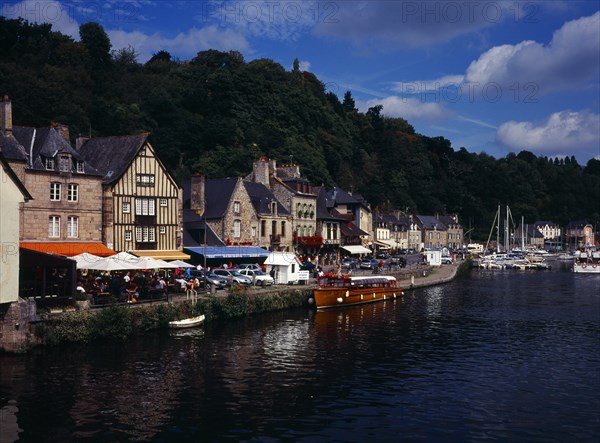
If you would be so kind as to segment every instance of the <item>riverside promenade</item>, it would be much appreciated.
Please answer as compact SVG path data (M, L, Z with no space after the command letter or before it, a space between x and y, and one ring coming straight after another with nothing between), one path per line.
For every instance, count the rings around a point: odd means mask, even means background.
M407 290L442 284L452 281L456 276L461 265L467 266L466 261L459 261L451 264L446 264L439 266L420 265L393 271L386 270L382 271L381 275L390 275L396 277L399 285L403 290ZM306 285L283 286L279 285L271 286L267 288L253 287L248 288L248 294L256 295L270 293L274 293L295 288L300 290L303 289L311 291L317 287L316 279L311 278L310 283ZM229 291L218 291L217 293L211 294L205 291L200 291L197 297L225 297ZM171 295L171 302L180 303L189 301L190 297L182 293Z

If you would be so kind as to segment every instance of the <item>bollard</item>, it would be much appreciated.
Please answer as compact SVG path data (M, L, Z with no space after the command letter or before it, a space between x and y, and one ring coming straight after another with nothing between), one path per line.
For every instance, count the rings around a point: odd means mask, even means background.
M216 292L216 287L215 285L211 283L210 286L210 292L211 294L215 294Z

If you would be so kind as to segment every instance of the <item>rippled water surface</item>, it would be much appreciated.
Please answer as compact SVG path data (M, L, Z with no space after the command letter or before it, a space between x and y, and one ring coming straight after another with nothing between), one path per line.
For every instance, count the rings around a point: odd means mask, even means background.
M441 286L406 292L404 299L321 313L302 309L258 316L241 321L205 325L203 329L175 334L156 333L124 343L40 349L26 356L0 356L0 441L44 442L81 441L170 441L427 442L507 441L514 442L600 442L600 277L562 272L519 272L474 270L469 277Z

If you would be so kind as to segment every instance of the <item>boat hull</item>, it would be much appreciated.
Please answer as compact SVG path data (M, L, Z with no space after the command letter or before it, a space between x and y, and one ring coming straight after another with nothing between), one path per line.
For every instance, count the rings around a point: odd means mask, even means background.
M169 327L173 329L182 329L191 328L199 326L203 323L205 319L205 315L200 315L200 316L174 321L169 322Z
M375 302L386 300L395 299L401 296L402 292L400 288L395 287L393 288L369 288L359 289L337 288L323 288L315 289L313 294L315 303L317 309L322 309L349 306Z
M573 272L580 273L587 273L600 274L600 264L596 263L591 264L581 263L575 263L573 268Z

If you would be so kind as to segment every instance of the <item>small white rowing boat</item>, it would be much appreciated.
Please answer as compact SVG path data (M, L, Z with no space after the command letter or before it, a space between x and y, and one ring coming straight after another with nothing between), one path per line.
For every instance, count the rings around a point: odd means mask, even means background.
M180 320L172 321L169 322L169 327L177 329L186 328L190 328L198 326L203 323L205 319L205 315L200 315L198 316Z

